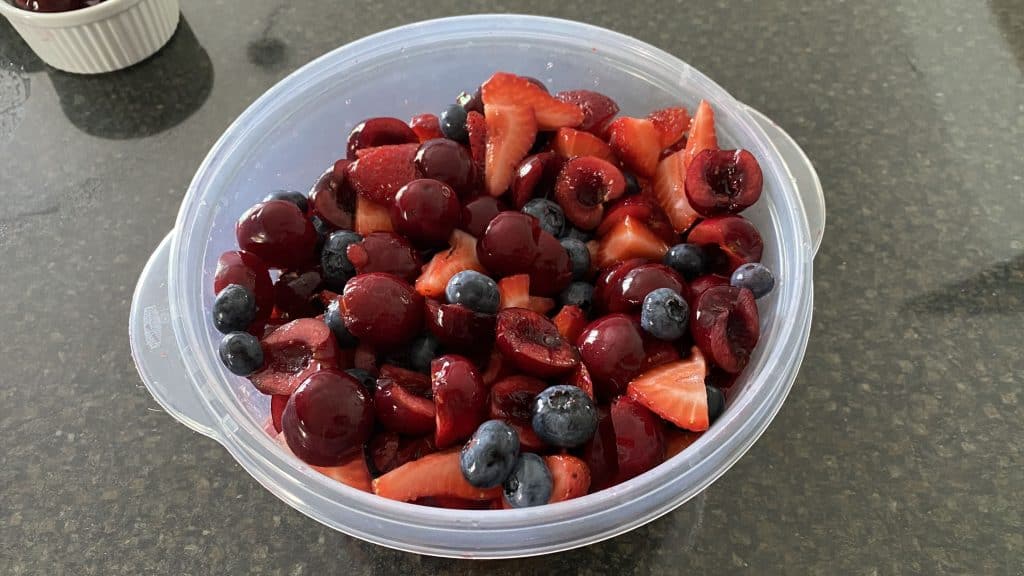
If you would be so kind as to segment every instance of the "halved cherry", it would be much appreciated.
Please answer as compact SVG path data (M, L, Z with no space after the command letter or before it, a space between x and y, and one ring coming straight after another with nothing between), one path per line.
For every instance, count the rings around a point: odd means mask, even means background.
M482 195L466 203L462 210L461 224L460 228L473 236L478 238L482 236L486 230L492 219L502 211L502 207L498 199L487 195Z
M274 286L274 296L276 312L283 318L292 319L315 316L323 310L318 294L323 287L323 278L319 269L315 268L299 272L288 272L281 274Z
M499 350L521 370L529 374L544 378L562 375L572 371L579 364L579 354L575 348L561 336L556 326L547 318L535 312L519 308L509 308L499 312L497 320L496 341Z
M548 198L554 191L556 180L565 162L561 156L552 152L544 152L527 157L516 170L510 189L512 202L516 210L520 210L531 198Z
M493 345L495 330L495 316L476 312L460 304L443 304L429 298L426 302L426 324L428 329L444 346L457 351L473 352L489 349Z
M577 157L568 161L562 169L555 187L555 198L564 211L566 216L574 225L583 230L592 230L598 227L604 213L604 202L615 200L622 196L625 190L625 179L621 171L608 161L595 157Z
M289 397L288 395L280 395L276 394L271 396L271 419L274 430L279 433L282 431L281 418Z
M435 441L438 448L445 448L469 437L486 417L488 405L488 393L472 362L463 356L449 354L436 359L431 363L431 378L436 417Z
M602 137L606 127L619 111L619 107L615 101L601 93L585 90L575 90L556 93L554 97L559 100L577 105L583 112L583 122L577 127L581 130L595 134Z
M618 472L618 456L616 438L612 419L607 407L601 404L598 408L598 426L593 438L584 446L582 458L591 473L590 492L596 492L613 485Z
M736 214L706 219L698 223L690 232L687 238L687 242L707 247L715 261L715 272L728 276L741 265L762 260L763 242L757 229L746 219Z
M335 229L353 229L356 206L356 194L348 182L347 171L348 165L352 162L343 159L336 162L333 167L324 172L309 192L310 212Z
M489 418L505 420L517 431L522 449L526 451L538 451L543 449L545 445L532 429L531 421L533 401L538 394L548 387L544 381L524 375L514 375L495 382L490 391Z
M610 413L616 438L618 469L616 483L623 482L647 471L663 462L665 457L664 424L658 416L639 403L627 396L621 396L611 403Z
M571 259L567 251L560 241L546 231L542 231L538 239L536 257L527 272L530 277L530 289L532 293L541 296L554 296L566 288L572 282L572 264Z
M368 459L376 474L381 475L412 461L417 460L429 454L436 452L432 434L420 437L402 437L398 434L393 432L380 432L372 438L367 447Z
M317 235L311 223L297 205L285 200L272 200L255 204L241 216L236 225L236 238L241 249L254 254L264 261L268 266L278 268L300 268L314 259Z
M390 379L405 389L414 394L428 399L432 394L430 379L428 375L403 368L390 364L383 364L379 370L379 378L384 379Z
M707 274L695 278L689 285L691 293L690 299L688 301L692 304L708 289L715 286L726 286L730 285L730 281L728 277L715 274Z
M763 176L759 165L754 156L745 150L704 150L695 156L686 171L685 190L690 204L697 212L706 217L737 213L754 204L760 198L763 182Z
M710 361L727 372L734 374L739 373L746 365L760 335L758 312L754 296L749 290L730 286L717 286L707 290L697 299L691 314L691 330L698 347Z
M272 332L260 342L264 353L264 368L249 377L257 389L266 394L276 394L289 395L309 376L322 369L335 368L338 349L333 335L324 322L311 318L302 318L283 325Z
M434 431L436 415L434 401L414 394L409 391L390 378L382 377L377 380L377 387L374 397L374 408L377 420L385 429L405 435L424 435Z

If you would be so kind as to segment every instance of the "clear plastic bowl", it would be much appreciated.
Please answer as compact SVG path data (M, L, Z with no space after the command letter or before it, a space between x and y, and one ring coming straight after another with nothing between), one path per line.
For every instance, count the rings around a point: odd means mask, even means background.
M304 66L264 94L229 127L202 163L183 202L176 225L147 264L134 297L130 325L133 354L143 380L157 401L178 420L221 443L256 480L295 509L337 530L377 544L423 554L477 558L519 557L560 551L606 539L645 524L686 502L723 474L749 449L779 410L797 374L810 331L812 308L812 261L825 222L821 188L807 158L783 131L682 61L643 42L600 28L564 20L512 15L482 15L428 21L386 31L346 45ZM218 335L208 319L213 296L212 277L218 255L235 247L234 224L241 213L273 188L307 189L327 165L344 154L346 133L360 120L373 116L405 117L443 109L460 89L471 89L499 69L541 78L554 91L589 87L614 97L626 115L682 103L692 109L701 97L712 102L721 146L747 148L760 160L766 183L761 201L747 213L765 238L764 262L776 272L779 284L772 294L759 302L763 336L726 412L696 443L659 467L615 487L571 501L525 510L473 511L438 509L391 501L350 488L316 472L280 449L263 429L270 403L244 379L229 374L217 357Z

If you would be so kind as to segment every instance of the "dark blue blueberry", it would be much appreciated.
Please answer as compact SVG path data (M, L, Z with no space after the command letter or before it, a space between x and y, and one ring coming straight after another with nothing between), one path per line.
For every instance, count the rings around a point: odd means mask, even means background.
M641 186L635 175L627 171L623 171L623 174L625 182L625 188L624 195L627 196L641 193Z
M572 226L567 226L563 231L563 237L567 239L576 239L586 243L593 239L593 232L584 231Z
M644 299L641 312L641 327L651 335L662 340L673 341L682 337L686 332L689 315L689 306L680 294L671 288L660 288L650 292Z
M302 192L287 190L276 190L265 197L262 201L283 200L291 202L297 205L304 214L308 211L308 198Z
M564 306L572 305L578 307L586 313L589 313L592 305L594 290L592 285L585 282L572 282L559 296L560 303Z
M366 370L358 368L353 368L345 370L345 372L357 380L371 396L376 392L376 378Z
M440 127L442 132L445 137L464 144L468 144L469 138L466 124L467 118L467 111L460 104L450 104L442 113L440 117Z
M331 290L342 291L348 279L355 274L354 266L347 257L347 249L349 245L362 241L362 236L350 230L339 230L328 234L321 252L321 264L324 281Z
M428 333L418 337L410 344L408 354L410 367L414 370L424 373L429 373L432 360L439 356L440 344L436 337Z
M465 479L472 485L479 488L491 488L501 485L509 476L516 464L519 455L520 441L515 430L501 420L490 420L481 424L471 438L460 451L460 468Z
M229 284L216 296L212 310L213 324L218 331L225 334L237 331L244 331L256 318L256 303L255 298L251 291L239 284Z
M561 207L553 201L542 198L536 198L526 202L521 211L538 219L541 228L556 237L560 237L565 226L565 216Z
M264 355L258 339L254 336L246 332L237 331L229 333L222 338L219 347L219 353L222 363L233 373L240 376L248 376L260 369L264 361Z
M740 288L747 288L754 294L755 298L760 298L771 292L774 287L775 281L772 273L765 265L758 263L748 263L740 266L733 272L730 282L732 286Z
M565 238L560 241L562 245L568 252L572 265L572 274L573 280L583 280L589 275L591 263L590 253L584 242L580 240L568 238Z
M340 301L336 299L329 304L324 314L324 321L333 334L338 345L343 348L351 348L358 345L358 340L348 331L341 314L340 305Z
M511 473L503 484L503 493L505 501L513 508L523 508L547 504L550 499L553 487L553 480L549 469L541 457L533 453L525 453L519 456Z
M534 431L543 441L552 446L568 448L579 446L590 440L596 431L598 422L596 409L592 400L581 388L571 385L556 385L546 389L535 397L532 409L531 424Z
M454 275L449 281L445 290L446 298L450 304L461 304L474 311L487 314L493 314L498 311L500 296L497 285L493 279L479 272L471 270L465 270Z
M707 400L709 416L709 422L713 422L724 412L725 406L725 398L723 392L718 388L710 385L706 385Z
M707 256L704 250L700 247L694 244L683 243L673 246L665 255L663 259L663 263L679 272L687 281L691 281L697 277L706 273L708 267Z

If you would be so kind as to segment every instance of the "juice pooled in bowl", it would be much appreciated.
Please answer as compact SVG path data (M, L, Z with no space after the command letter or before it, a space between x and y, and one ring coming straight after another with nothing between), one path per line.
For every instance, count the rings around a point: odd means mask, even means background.
M498 72L472 94L463 93L438 116L426 112L407 121L385 117L367 119L350 132L346 154L317 178L309 193L272 191L238 218L237 249L220 255L214 281L213 324L224 334L219 355L231 372L248 378L261 393L272 395L269 431L293 454L329 477L386 498L449 508L521 508L575 498L631 479L684 449L725 410L728 388L745 367L760 337L756 300L774 288L773 273L759 263L764 245L756 227L739 214L760 199L763 178L757 158L745 150L719 150L712 107L702 100L693 113L681 106L659 109L642 118L619 116L617 103L598 92L578 90L552 94L536 79Z

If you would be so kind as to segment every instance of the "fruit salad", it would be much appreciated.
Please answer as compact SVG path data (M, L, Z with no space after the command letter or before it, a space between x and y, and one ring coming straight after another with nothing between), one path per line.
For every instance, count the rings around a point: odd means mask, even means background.
M611 97L584 89L551 94L541 81L499 71L472 93L462 93L438 115L427 113L405 120L387 117L369 118L351 130L342 157L316 179L309 193L274 190L240 216L236 228L238 249L221 254L214 278L213 326L223 334L218 353L227 369L271 397L267 429L282 448L336 481L388 498L423 505L460 509L495 509L539 506L582 496L632 479L685 449L726 410L732 384L747 365L760 337L757 300L773 290L775 277L761 262L762 236L740 213L759 200L763 182L758 160L748 151L719 149L713 108L702 100L693 112L679 105L636 117L622 115Z

